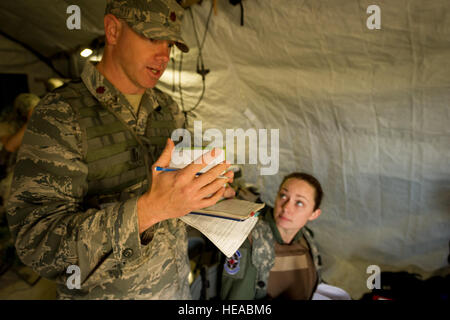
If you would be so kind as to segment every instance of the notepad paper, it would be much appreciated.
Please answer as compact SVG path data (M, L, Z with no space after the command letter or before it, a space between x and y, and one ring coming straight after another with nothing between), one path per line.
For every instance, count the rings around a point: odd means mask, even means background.
M247 201L235 199L225 199L212 206L196 211L203 213L243 220L244 221L236 221L220 218L200 215L189 214L179 218L185 223L200 231L222 252L228 257L231 257L240 247L256 224L258 219L257 217L252 217L252 213L255 213L262 208L265 204L258 204ZM172 154L172 158L169 167L176 168L183 168L197 159L211 150L205 149L185 148L175 149ZM214 159L204 168L200 172L206 172L213 167L225 160L225 149L222 153Z
M177 168L181 169L194 162L197 163L201 163L203 155L211 151L213 149L201 148L180 148L176 147L172 152L171 161L169 167L173 168ZM224 149L221 149L221 153L214 158L212 156L208 157L209 163L204 168L199 171L201 173L207 172L211 168L225 160L226 153Z
M250 217L258 211L262 209L266 205L263 203L254 203L249 201L237 199L226 199L216 203L216 204L200 210L195 211L199 213L204 213L217 216L221 216L240 220L244 220Z
M182 221L198 230L208 238L218 249L228 257L230 257L238 250L258 221L258 217L251 217L243 221L235 221L205 216L198 216L189 214L180 218Z

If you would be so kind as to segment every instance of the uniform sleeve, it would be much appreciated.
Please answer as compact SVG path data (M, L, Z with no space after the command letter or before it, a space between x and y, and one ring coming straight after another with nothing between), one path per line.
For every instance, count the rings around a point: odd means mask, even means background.
M64 284L67 278L66 270L71 264L80 267L82 283L100 270L105 262L109 265L129 263L140 256L141 246L139 238L136 199L116 203L102 210L83 208L82 203L87 190L87 166L83 159L82 134L77 118L72 108L55 93L45 97L34 111L23 140L14 172L11 196L7 204L8 220L18 254L21 260L42 276Z

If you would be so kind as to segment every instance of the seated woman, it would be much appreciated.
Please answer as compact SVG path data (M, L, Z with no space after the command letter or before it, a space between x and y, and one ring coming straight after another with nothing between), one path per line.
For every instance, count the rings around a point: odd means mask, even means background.
M293 299L304 300L311 299L317 285L320 281L319 267L320 259L316 248L312 241L312 232L305 227L307 222L318 218L321 213L320 206L323 195L321 186L317 179L307 173L292 173L285 177L280 186L275 202L275 206L261 213L259 221L239 250L230 258L226 258L222 274L220 293L221 299Z

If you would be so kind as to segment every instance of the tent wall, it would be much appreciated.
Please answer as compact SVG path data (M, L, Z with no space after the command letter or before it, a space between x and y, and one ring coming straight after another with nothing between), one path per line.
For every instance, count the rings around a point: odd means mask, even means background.
M46 93L45 81L50 77L55 76L54 71L37 57L20 45L0 35L0 73L9 73L28 74L28 84L30 92L38 95L42 95Z
M205 65L211 71L206 77L206 92L194 116L189 117L189 128L193 129L194 120L202 121L203 130L216 127L225 135L225 129L279 129L279 173L264 177L259 171L265 165L244 165L245 180L258 186L265 201L272 205L283 176L293 171L304 171L314 174L322 183L325 193L321 216L311 224L323 256L325 280L344 288L355 298L367 291L368 265L379 265L382 271L411 270L425 276L446 265L450 235L450 3L444 0L424 2L420 0L376 1L244 0L244 26L240 26L240 8L231 6L227 1L218 1L218 15L212 14L202 53ZM184 108L188 110L195 105L202 89L201 77L195 72L198 51L191 18L187 10L183 21L184 37L192 50L184 55L181 75L178 70L182 54L178 50L172 53L177 65L168 69L161 80L160 87L169 93L181 104L178 82L181 76ZM211 2L203 1L202 5L193 7L193 14L199 40L202 40ZM368 30L366 7L376 3L381 9L381 30Z
M243 164L244 180L260 188L263 200L272 206L282 177L292 171L307 171L320 179L325 192L321 216L310 224L323 256L325 282L345 288L355 299L367 291L368 265L379 265L382 271L408 270L427 276L447 264L450 234L450 2L446 0L244 0L244 23L241 27L241 9L224 0L217 2L217 15L212 13L202 52L205 67L211 71L206 75L206 91L197 109L188 116L188 128L194 130L194 121L201 121L203 130L217 128L225 137L226 129L261 130L279 130L279 165L275 175L261 175L267 164ZM64 50L74 54L101 34L105 1L78 0L82 16L82 30L67 30L66 25L68 2L55 0L35 1L18 0L1 3L2 31L13 35L48 57ZM173 49L173 59L158 86L170 94L187 111L196 104L202 91L201 76L195 72L199 52L194 30L193 20L201 44L211 6L211 0L192 7L193 19L187 9L183 22L183 35L191 49L187 55ZM45 93L44 79L54 75L52 70L21 46L0 36L0 73L28 73L30 91L39 95ZM367 7L375 4L381 8L381 30L367 29ZM76 74L80 71L78 55L69 69L67 60L56 62L58 69ZM249 154L260 151L275 152L275 143L266 147L246 146ZM182 97L178 89L181 84Z

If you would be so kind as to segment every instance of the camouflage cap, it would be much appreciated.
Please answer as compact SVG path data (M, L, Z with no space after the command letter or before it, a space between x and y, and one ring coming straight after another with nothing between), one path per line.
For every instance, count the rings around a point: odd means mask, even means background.
M184 52L188 52L189 48L181 37L181 19L184 13L184 9L174 0L107 0L107 2L105 14L111 13L118 18L122 19L128 23L136 32L148 38L159 40L169 40L174 41L178 48Z
M14 103L13 109L17 111L23 116L27 116L28 112L33 109L39 103L40 99L37 95L30 93L21 93L15 98Z

